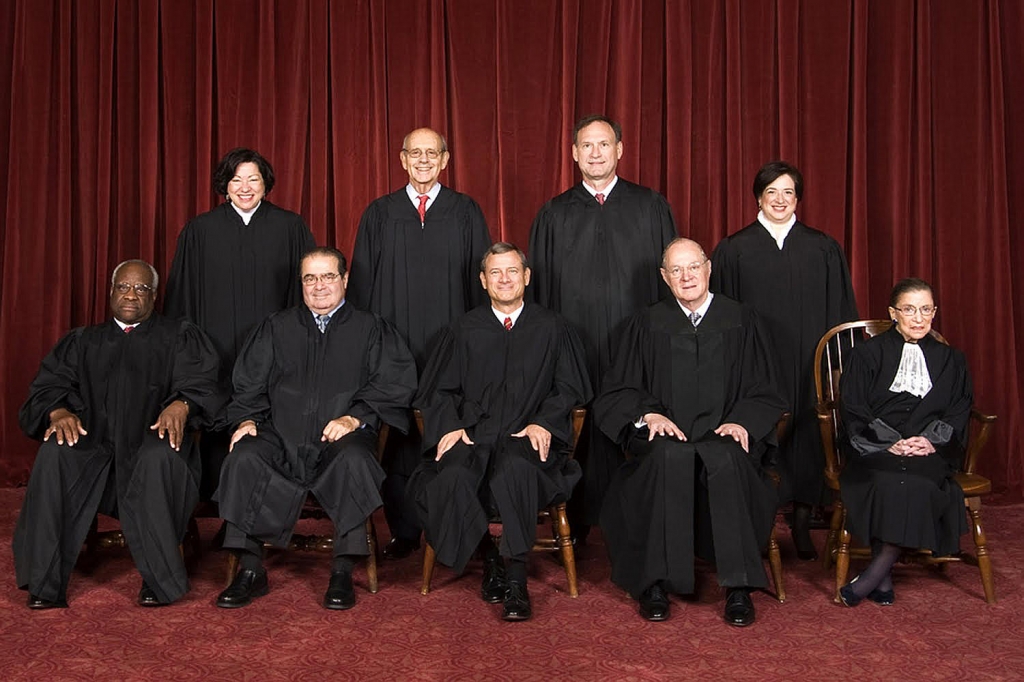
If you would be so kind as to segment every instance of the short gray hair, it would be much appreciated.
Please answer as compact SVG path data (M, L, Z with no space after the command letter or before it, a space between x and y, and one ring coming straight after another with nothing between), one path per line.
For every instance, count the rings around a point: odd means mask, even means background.
M129 259L118 264L114 269L111 276L111 285L112 287L116 285L116 275L121 268L128 265L139 265L148 268L152 276L152 286L155 291L158 287L159 281L159 276L154 266L144 260L138 259Z

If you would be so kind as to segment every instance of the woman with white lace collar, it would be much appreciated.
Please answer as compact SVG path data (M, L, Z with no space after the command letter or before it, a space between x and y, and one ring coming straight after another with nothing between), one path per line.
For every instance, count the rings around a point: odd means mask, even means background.
M892 291L888 310L894 327L854 348L840 382L845 467L841 479L843 502L847 509L847 529L862 542L871 543L873 559L867 568L839 591L844 604L854 606L865 598L880 604L892 604L894 597L891 569L903 547L929 549L939 556L958 552L960 536L968 530L962 492L952 477L962 462L972 401L972 387L963 353L942 343L930 335L932 322L937 311L931 286L918 278L900 280Z

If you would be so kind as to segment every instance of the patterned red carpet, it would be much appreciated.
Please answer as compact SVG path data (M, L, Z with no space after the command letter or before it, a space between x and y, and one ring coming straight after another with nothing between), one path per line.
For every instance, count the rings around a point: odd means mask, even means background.
M318 606L329 576L326 556L276 551L267 558L272 592L246 608L229 612L212 605L225 580L225 558L222 552L206 551L194 572L192 592L180 604L147 610L133 604L141 582L125 549L105 551L90 569L73 574L68 609L32 613L24 605L26 594L14 588L10 540L23 491L0 489L0 561L5 577L0 599L0 679L7 680L645 680L838 680L953 679L1016 680L1024 678L1023 596L1020 588L1024 549L1015 530L1024 526L1024 505L985 508L985 519L995 564L998 604L985 605L976 568L952 565L946 573L901 565L896 575L896 604L885 608L866 602L852 611L831 603L830 578L817 563L798 562L779 520L788 599L780 605L769 594L755 594L758 622L742 630L721 622L722 593L709 569L699 571L699 595L689 602L674 598L671 620L661 624L640 620L634 602L608 582L608 563L599 537L593 538L579 558L581 597L569 599L561 566L551 557L536 557L530 568L534 620L513 624L500 621L500 608L479 600L480 566L472 563L462 579L439 566L429 596L418 594L422 553L398 563L381 563L379 594L368 594L362 569L356 575L358 604L351 612L329 612ZM202 521L201 528L207 547L217 527L216 521Z

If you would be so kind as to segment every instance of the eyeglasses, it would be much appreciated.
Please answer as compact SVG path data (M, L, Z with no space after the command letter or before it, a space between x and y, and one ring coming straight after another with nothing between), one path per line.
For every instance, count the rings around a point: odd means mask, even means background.
M332 284L338 280L341 276L339 273L335 273L324 273L319 275L311 274L307 274L302 276L301 280L304 285L309 286L315 285L318 281L325 284Z
M419 159L424 155L429 159L434 160L440 157L446 150L424 149L418 149L403 149L402 152L412 159Z
M685 266L674 266L665 270L672 278L679 278L685 270L690 276L696 276L700 274L704 264L708 262L706 258L704 261L691 263Z
M139 283L132 285L126 282L122 282L114 285L114 290L123 295L132 290L139 296L144 296L152 293L153 287L143 283Z
M912 317L919 312L923 317L928 318L933 316L937 310L937 306L929 305L918 307L911 305L905 305L905 306L894 308L905 316Z

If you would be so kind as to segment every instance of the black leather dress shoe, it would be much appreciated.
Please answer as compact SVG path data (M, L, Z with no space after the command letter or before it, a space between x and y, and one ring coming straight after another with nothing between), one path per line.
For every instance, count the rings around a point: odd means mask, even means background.
M883 591L876 588L866 596L868 599L877 604L884 605L892 605L894 602L894 590Z
M753 623L755 619L755 609L748 589L744 588L730 588L727 592L724 614L724 619L728 624L740 627L744 627Z
M324 596L323 602L323 606L328 609L335 610L346 610L352 608L356 602L356 598L352 580L351 572L347 571L338 571L332 573L330 579L328 588Z
M639 600L639 612L642 617L650 621L659 622L667 620L670 614L670 604L668 596L664 591L660 583L655 583L642 593Z
M481 589L481 597L485 602L494 604L503 602L507 588L506 574L503 561L499 558L492 560L485 560L484 565L484 574Z
M137 601L138 605L145 607L154 607L163 606L164 604L160 602L156 594L148 584L144 581L140 590Z
M410 540L398 537L393 537L384 548L382 552L384 559L397 560L406 558L418 549L420 545L418 540Z
M528 620L532 615L532 609L529 596L526 585L518 582L510 581L507 586L503 601L504 605L502 619L506 621L521 621Z
M68 604L65 600L53 601L48 601L29 593L26 606L30 609L37 610L43 610L57 608L68 608Z
M221 592L216 601L217 606L223 608L238 608L243 607L251 603L253 599L263 596L269 592L269 588L266 571L257 572L250 569L241 569L227 589Z

